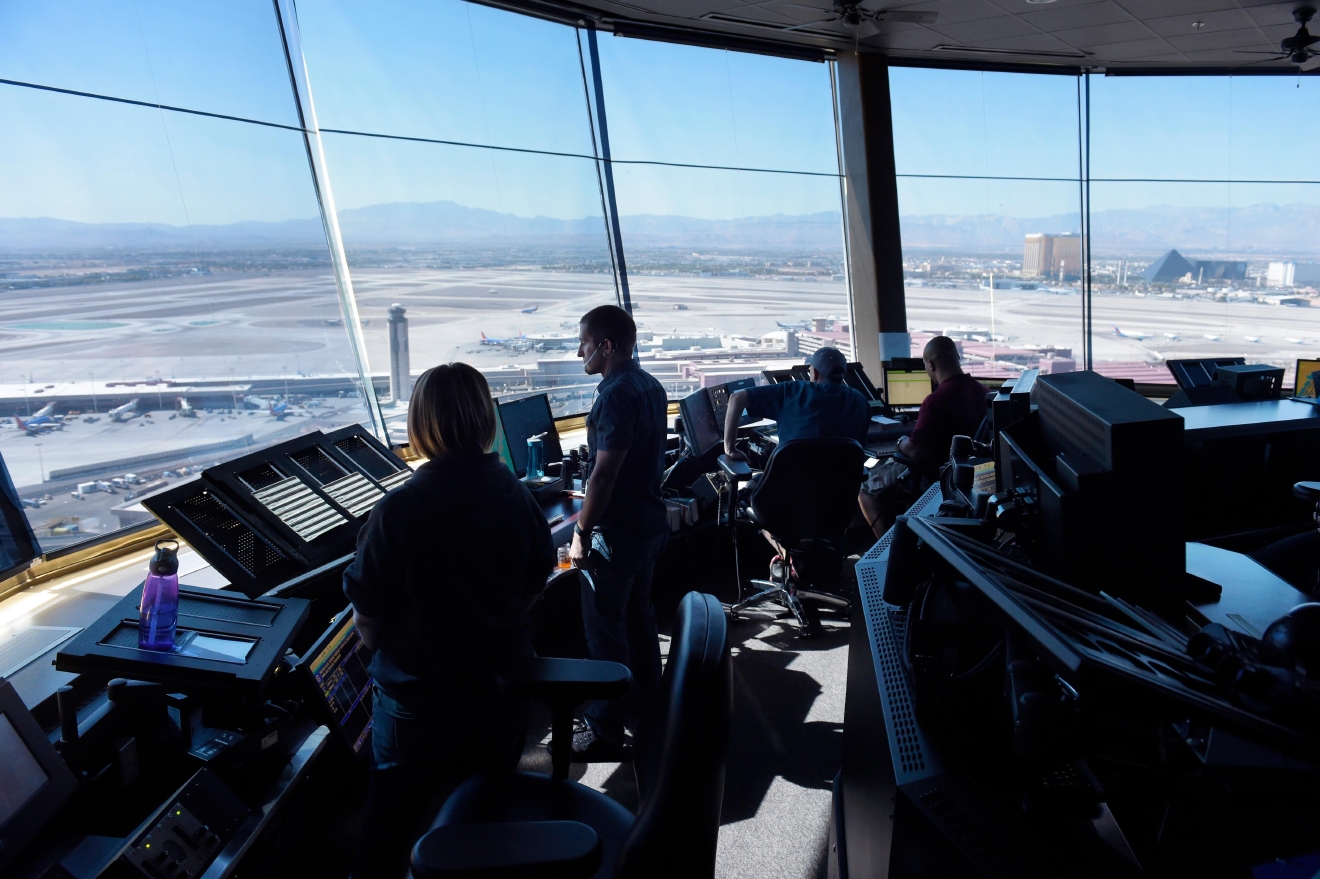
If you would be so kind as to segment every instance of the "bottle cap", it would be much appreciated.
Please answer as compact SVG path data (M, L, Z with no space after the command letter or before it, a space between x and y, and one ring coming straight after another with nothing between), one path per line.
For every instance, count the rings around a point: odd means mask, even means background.
M154 575L165 576L177 574L179 565L177 554L180 545L177 540L165 538L157 541L155 545L156 551L149 563L149 572Z

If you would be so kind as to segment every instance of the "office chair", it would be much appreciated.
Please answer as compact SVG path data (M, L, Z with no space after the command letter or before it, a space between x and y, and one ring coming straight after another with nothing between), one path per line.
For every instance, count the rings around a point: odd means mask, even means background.
M473 777L462 785L446 800L428 833L413 847L412 870L417 879L529 876L574 879L628 879L713 876L730 729L732 676L726 621L722 606L715 597L690 591L680 602L660 693L638 735L634 761L641 805L637 817L607 796L568 779L521 772ZM569 699L600 699L591 681L573 682L570 674L551 671L534 680L538 663L584 662L591 667L615 664L559 660L529 660L510 683L521 692L562 705ZM606 670L603 679L617 680Z
M743 599L740 570L738 574L738 600L730 610L735 619L740 611L775 599L793 614L803 635L816 634L820 629L819 621L803 605L802 598L850 610L849 599L805 586L819 584L797 582L796 569L799 562L820 561L820 555L839 555L839 544L858 508L857 498L867 454L856 441L840 438L797 439L780 445L771 457L764 473L751 484L745 506L735 509L734 537L737 554L737 518L757 526L788 552L788 557L771 567L771 579L749 581L761 591ZM745 464L720 456L720 466L732 483L753 480L754 474Z

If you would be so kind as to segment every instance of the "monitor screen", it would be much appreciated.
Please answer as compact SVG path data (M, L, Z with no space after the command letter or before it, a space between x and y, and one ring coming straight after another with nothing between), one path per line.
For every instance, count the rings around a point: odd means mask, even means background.
M892 406L909 406L920 405L932 391L932 384L928 374L923 370L917 372L893 370L885 370L888 403Z
M49 778L6 714L0 713L0 791L0 828L4 825L45 785Z
M694 455L701 456L721 443L723 434L722 425L716 421L709 393L704 389L700 389L679 402L686 440Z
M521 478L526 476L528 438L538 434L543 434L545 464L556 463L562 461L562 453L547 394L539 394L534 396L512 401L498 402L499 416L508 446L508 451L515 475Z
M371 655L363 643L354 623L352 611L348 609L314 647L306 666L343 737L356 753L360 752L370 733L372 722L371 674L368 669Z
M707 388L714 417L721 436L722 436L727 413L728 399L735 392L755 387L755 380L751 378L746 378L724 384ZM739 419L741 424L745 420L745 415Z
M1320 397L1317 386L1318 376L1320 372L1320 360L1298 360L1295 375L1294 396L1314 398Z

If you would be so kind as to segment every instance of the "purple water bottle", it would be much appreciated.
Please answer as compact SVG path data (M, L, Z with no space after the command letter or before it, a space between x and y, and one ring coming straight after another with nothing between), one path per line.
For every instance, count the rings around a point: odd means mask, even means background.
M139 647L146 650L173 651L177 619L179 586L177 553L179 546L177 540L163 539L156 542L156 551L149 563L149 574L145 581L140 607L139 632Z

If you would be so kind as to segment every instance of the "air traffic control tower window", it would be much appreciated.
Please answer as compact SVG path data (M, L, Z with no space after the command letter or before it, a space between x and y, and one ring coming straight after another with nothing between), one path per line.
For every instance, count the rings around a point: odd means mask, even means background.
M433 365L462 359L482 370L498 398L547 392L556 416L587 411L597 379L585 375L576 356L578 321L592 307L617 301L576 29L457 0L428 3L355 3L315 0L298 4L303 39L346 247L372 365L390 361L388 310L398 303L407 321L410 369L414 377ZM384 410L392 435L402 433L406 407L387 396Z
M907 313L914 357L934 335L948 335L959 343L966 368L975 376L1007 378L1031 367L1054 373L1083 368L1083 248L1079 175L1078 79L1071 76L892 67L890 79Z
M371 421L359 395L358 368L345 333L279 33L269 1L217 4L24 4L8 7L0 40L0 77L26 85L0 84L0 291L0 450L44 551L79 542L152 517L139 504L142 495L177 483L198 469L307 431Z
M1168 77L1093 77L1091 81L1091 217L1093 260L1093 339L1096 370L1141 381L1172 383L1165 360L1236 356L1285 368L1285 384L1292 384L1296 361L1320 355L1320 178L1313 150L1320 135L1320 81L1302 76Z
M695 389L802 362L817 347L830 344L852 355L852 331L846 270L830 67L822 63L601 35L599 49L629 294L638 325L641 361L677 399Z

